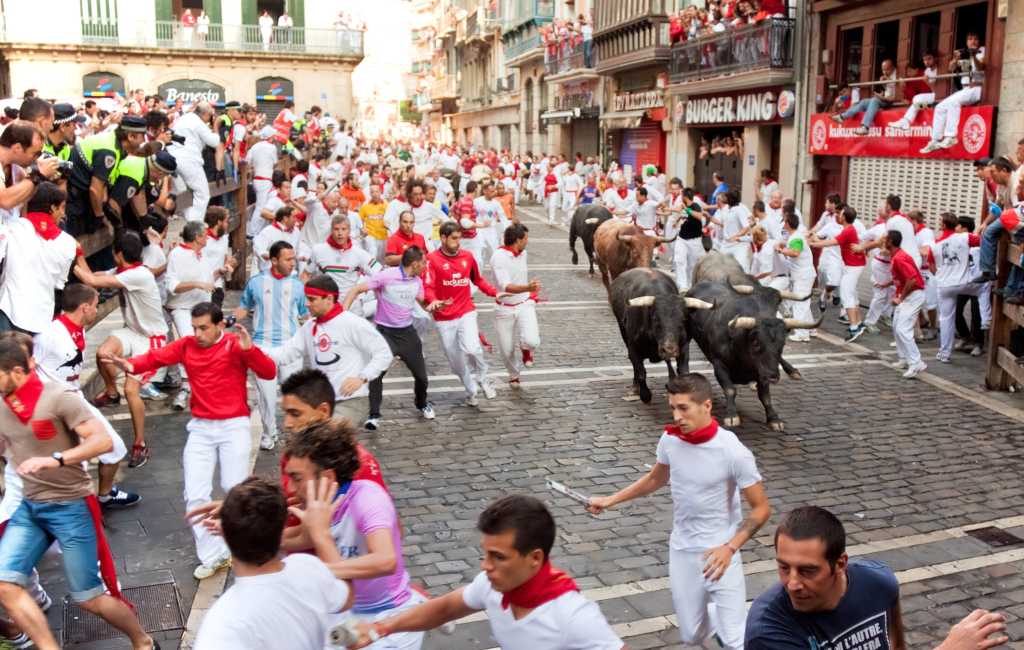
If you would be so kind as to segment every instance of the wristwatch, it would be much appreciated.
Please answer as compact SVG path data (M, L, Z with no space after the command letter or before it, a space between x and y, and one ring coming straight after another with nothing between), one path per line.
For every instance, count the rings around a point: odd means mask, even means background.
M65 462L63 456L61 452L53 452L51 456L54 459L58 461L60 467L65 467Z

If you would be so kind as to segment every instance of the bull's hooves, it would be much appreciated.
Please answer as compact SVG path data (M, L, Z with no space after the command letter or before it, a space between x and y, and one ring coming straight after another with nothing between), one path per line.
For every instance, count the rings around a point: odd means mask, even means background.
M779 432L784 432L785 423L782 421L774 421L769 423L769 427L774 431Z
M803 379L802 374L798 371L794 371L788 375L790 379L795 380L801 380Z
M742 423L740 417L736 416L737 417L727 417L723 419L723 423L727 426L738 426Z

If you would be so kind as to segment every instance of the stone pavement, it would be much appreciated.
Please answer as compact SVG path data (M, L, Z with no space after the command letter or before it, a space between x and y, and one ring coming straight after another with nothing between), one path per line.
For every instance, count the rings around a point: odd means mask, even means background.
M633 648L681 648L668 593L666 551L672 515L668 490L595 518L577 504L546 489L545 480L553 477L587 494L607 494L648 470L662 426L670 420L663 389L664 366L648 368L655 402L644 406L630 394L631 370L601 284L586 274L585 255L580 267L569 266L566 230L539 224L540 209L528 207L519 212L531 229L531 272L544 283L539 311L542 345L518 392L508 389L497 356L489 356L499 395L474 410L460 405L461 389L449 370L434 335L425 344L437 417L432 424L419 419L412 405L412 380L401 366L387 375L383 429L361 437L380 459L403 521L406 562L413 578L437 594L466 583L480 570L475 518L491 499L514 491L544 497L560 525L553 561L573 575ZM929 365L935 381L908 381L882 363L890 356L887 333L853 347L833 344L827 334L841 331L829 316L821 339L787 346L787 358L803 371L803 382L785 380L773 389L776 406L787 424L785 433L770 432L754 392L742 390L738 403L743 422L736 432L757 458L774 510L770 524L743 550L750 599L775 581L771 534L781 515L796 505L815 503L832 509L847 526L852 556L883 559L899 572L910 647L931 648L970 608L995 607L1009 615L1011 638L1024 641L1024 543L992 547L966 530L984 524L1024 538L1024 490L1019 479L1024 453L1024 415L1016 395L977 395L982 362L960 354L952 366ZM127 470L124 484L146 498L137 509L110 514L107 523L125 585L174 580L187 619L196 589L191 536L181 520L181 454L185 417L150 403L149 436L156 456L143 470ZM485 620L470 616L449 636L430 634L424 648L471 650L494 648ZM58 565L46 561L43 581L56 594L64 593ZM494 342L493 307L481 298L481 330ZM255 471L272 476L276 454L260 453ZM124 409L112 409L115 427L131 438ZM108 642L75 647L124 648L127 642ZM711 372L697 350L692 370ZM51 625L59 626L59 605L51 613ZM722 405L716 383L716 411Z

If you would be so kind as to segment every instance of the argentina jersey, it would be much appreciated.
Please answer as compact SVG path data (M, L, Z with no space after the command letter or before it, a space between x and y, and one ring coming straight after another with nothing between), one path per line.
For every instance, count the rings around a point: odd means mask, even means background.
M279 279L272 276L273 271L269 270L250 279L241 297L240 306L251 312L253 325L252 338L257 345L276 347L281 345L295 334L299 327L299 318L307 315L308 311L302 284L295 275Z

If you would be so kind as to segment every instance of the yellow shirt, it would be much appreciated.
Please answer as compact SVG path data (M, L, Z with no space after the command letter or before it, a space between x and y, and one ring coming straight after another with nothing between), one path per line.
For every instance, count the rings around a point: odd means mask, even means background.
M384 222L384 215L386 211L386 202L375 203L368 203L363 204L359 209L359 213L368 237L382 241L386 240L388 235L386 226Z

